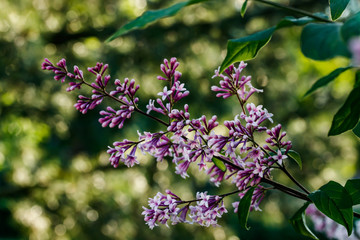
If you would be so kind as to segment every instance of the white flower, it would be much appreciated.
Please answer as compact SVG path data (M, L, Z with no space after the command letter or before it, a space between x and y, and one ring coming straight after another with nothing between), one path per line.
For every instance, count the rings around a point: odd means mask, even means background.
M163 90L163 92L159 92L158 95L161 96L162 96L162 100L164 101L171 93L172 95L172 90L168 90L166 85Z

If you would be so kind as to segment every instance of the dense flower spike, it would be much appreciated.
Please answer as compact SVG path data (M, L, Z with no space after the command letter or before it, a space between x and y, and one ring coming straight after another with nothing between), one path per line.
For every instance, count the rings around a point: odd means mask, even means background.
M156 94L162 98L156 98L156 102L160 107L155 107L155 100L151 99L149 100L149 104L146 106L148 115L152 111L160 113L164 115L168 115L172 110L173 105L183 98L189 95L189 91L186 91L185 84L180 82L179 80L182 74L175 69L180 65L176 58L171 58L170 62L166 59L164 59L164 64L161 64L160 70L165 74L165 77L159 76L158 77L159 80L163 80L169 82L170 88L169 90L167 85L162 89L164 90Z
M73 73L68 72L64 58L55 66L46 58L41 68L55 72L55 79L64 82L67 77L71 79L67 91L72 91L80 88L85 85L92 88L92 97L80 96L75 106L83 114L99 105L107 97L115 101L120 105L117 109L109 106L104 110L100 111L99 121L102 127L123 128L126 119L130 119L134 112L138 112L165 125L166 131L138 133L139 137L138 141L125 140L114 142L107 152L111 155L109 160L112 166L118 167L121 161L129 168L139 163L135 153L138 149L143 153L148 153L159 161L169 158L175 167L175 173L184 178L190 177L189 170L192 166L198 166L199 170L203 170L215 186L219 186L223 181L228 180L238 189L232 193L216 196L207 195L207 192L196 194L196 200L184 201L167 189L167 196L159 193L153 198L149 198L149 208L144 208L143 214L147 225L152 229L160 224L176 224L180 222L195 223L204 226L218 226L218 219L227 211L224 204L224 198L229 195L237 193L241 199L251 186L255 187L251 203L250 210L260 210L259 204L264 197L266 190L261 184L262 180L271 178L270 174L275 164L277 168L284 167L284 161L292 145L290 141L283 141L286 133L281 131L281 124L269 130L264 123L272 123L273 114L269 113L263 106L247 102L253 93L263 91L252 87L251 82L251 76L239 76L246 66L243 61L236 68L233 64L222 74L217 70L214 77L220 77L220 87L214 85L211 89L217 92L216 96L225 98L236 96L241 106L241 111L234 119L223 123L223 129L227 129L228 133L219 134L217 129L220 125L215 115L208 119L204 115L199 118L191 118L189 105L185 104L182 109L176 108L177 102L190 94L180 80L182 74L176 70L180 64L175 57L169 60L165 59L160 68L164 75L157 78L168 84L157 94L159 98L149 100L146 113L138 108L139 99L135 96L139 88L134 79L125 78L123 82L118 79L114 81L115 89L108 91L107 87L110 80L110 75L104 75L109 65L98 62L94 67L87 68L89 72L95 76L94 82L90 83L86 82L82 71L75 65ZM269 136L266 140L266 144L262 147L256 142L255 137L258 132L265 132ZM166 121L150 115L153 111L161 115ZM233 202L236 211L239 202Z
M211 89L212 91L221 92L221 93L216 94L216 97L220 97L227 98L233 95L237 95L243 102L246 102L253 93L258 92L262 92L262 90L254 88L251 84L251 76L244 76L240 77L240 74L247 64L241 61L237 68L233 65L229 66L225 71L225 76L219 72L220 67L215 72L213 78L217 77L221 77L223 80L220 81L220 87L216 86L212 86Z

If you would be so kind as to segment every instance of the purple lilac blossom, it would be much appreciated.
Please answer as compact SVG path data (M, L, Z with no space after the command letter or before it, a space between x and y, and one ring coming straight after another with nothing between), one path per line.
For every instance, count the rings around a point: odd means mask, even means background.
M233 95L237 95L245 103L253 93L258 92L262 92L262 90L254 88L251 84L251 76L244 76L240 77L240 73L248 65L242 61L237 68L233 65L230 66L224 71L225 75L219 72L220 66L218 70L215 70L215 74L213 78L217 77L221 77L223 79L219 82L221 87L216 86L212 86L211 89L212 91L221 92L217 94L216 93L216 97L220 97L227 98Z
M123 162L127 167L132 167L136 164L139 164L135 155L135 153L137 149L138 142L135 142L125 139L121 142L115 142L113 143L114 147L115 148L113 148L109 146L108 153L111 154L109 160L114 167L117 167L119 164L119 162ZM125 154L126 151L130 149L131 147L132 149L129 154Z
M138 131L139 137L139 148L144 154L148 153L157 159L157 161L162 161L164 157L168 156L171 157L173 156L172 144L170 139L166 136L164 132L160 131L162 132L156 133L144 132L144 134L139 133Z
M90 98L80 95L77 97L79 98L77 102L74 106L75 108L83 114L86 114L88 110L92 110L93 109L102 102L103 98L103 95L95 94L93 94L91 98Z
M172 222L173 225L182 222L186 222L185 218L181 212L184 212L185 209L178 208L178 204L181 203L181 199L170 191L166 190L167 195L163 195L162 193L158 192L154 198L149 198L148 203L149 208L143 207L144 211L142 213L144 216L144 220L151 230L156 226L160 226L157 223L164 224L168 227L168 221ZM185 211L185 217L187 212ZM178 216L180 213L180 217Z
M110 75L105 75L105 73L108 68L108 64L98 63L93 67L89 67L87 70L95 76L95 81L91 83L86 83L84 79L83 72L76 66L74 66L74 73L68 72L66 65L66 59L61 59L55 67L46 57L42 65L42 69L53 71L55 74L55 80L61 80L61 82L65 82L66 76L76 81L69 82L69 87L65 90L72 91L76 89L80 89L84 83L92 88L92 96L88 97L81 95L78 96L78 100L74 107L79 111L84 114L93 109L103 101L104 97L108 96L109 97L116 98L120 104L120 109L118 110L108 107L104 110L100 111L100 115L102 116L99 121L103 127L109 126L110 128L117 126L121 129L123 127L125 120L130 118L136 107L136 103L140 100L135 95L140 86L135 84L135 79L130 80L127 78L122 82L117 79L114 82L116 89L107 94L105 87L106 88L110 79Z
M76 89L80 89L82 84L84 83L84 79L82 70L81 70L76 66L74 66L74 74L70 73L66 74L71 78L79 81L81 82L69 82L69 87L65 90L69 92L74 90Z
M149 198L148 203L149 208L143 207L144 210L142 214L147 225L152 229L159 224L165 224L168 228L168 222L170 222L174 225L181 222L189 223L191 224L196 223L202 226L219 226L217 222L217 218L221 218L224 213L228 213L224 205L223 198L218 196L207 195L207 192L198 192L196 195L196 200L190 201L182 201L177 195L166 189L167 196L159 192L154 198ZM195 206L191 206L191 202L196 202ZM180 210L179 205L186 204ZM187 220L188 217L191 221Z
M148 115L151 111L155 111L164 115L168 115L171 111L171 106L183 98L189 95L189 93L184 86L185 84L180 82L179 79L181 78L182 74L176 70L179 65L176 58L171 58L170 62L166 59L164 59L164 64L161 64L160 68L166 77L162 76L158 76L157 79L169 82L170 84L170 90L166 85L163 89L163 91L156 94L162 98L160 99L156 99L156 103L160 104L160 108L155 106L155 100L151 99L149 100L149 104L146 106ZM163 101L168 101L164 105Z
M66 65L66 61L65 59L61 59L56 65L57 65L57 67L52 64L47 58L45 58L43 63L42 64L42 69L45 70L49 70L54 72L55 74L54 79L57 81L61 80L62 83L64 83L68 72L67 69Z
M99 121L102 125L102 127L104 127L108 126L111 128L118 126L119 129L123 127L125 120L130 118L132 113L135 109L132 103L127 101L124 101L128 103L128 105L124 105L120 106L120 110L115 111L114 109L108 106L105 112L105 110L100 111L100 115L104 116L105 117L99 119Z
M239 76L246 65L243 61L236 67L232 65L220 74L218 69L213 77L220 77L220 87L214 86L210 89L217 92L216 96L226 98L236 95L243 111L232 120L224 122L224 126L228 129L228 134L216 134L216 129L219 125L216 115L208 120L203 116L197 119L190 119L189 107L186 103L183 110L174 108L174 104L183 98L189 95L184 83L180 83L181 73L176 70L179 65L175 57L170 60L164 59L164 63L159 66L164 75L157 78L170 83L157 95L161 97L154 100L150 99L146 107L148 116L152 110L168 117L169 123L166 132L149 133L149 132L139 133L139 142L125 140L116 142L108 149L110 164L116 167L122 162L129 167L139 164L135 154L138 149L155 157L160 162L166 157L170 157L175 165L175 172L184 178L189 177L188 170L191 164L195 163L210 176L210 181L219 186L222 181L230 179L240 192L238 197L242 198L250 186L256 186L252 199L251 210L260 210L259 205L265 194L266 190L260 184L262 178L269 178L273 163L282 165L287 153L292 146L290 141L282 141L287 133L281 131L280 124L270 130L263 125L267 120L272 123L272 115L261 105L246 102L253 93L262 91L251 86L251 76ZM186 205L180 209L176 206L183 203L179 197L167 190L167 196L158 193L153 199L149 199L150 209L144 208L145 220L151 229L159 223L166 224L169 220L173 224L180 222L187 222L186 217L188 213L192 221L204 226L217 226L217 218L228 211L224 206L223 197L206 195L207 193L197 193L197 206ZM86 84L93 88L91 98L80 96L75 106L80 112L85 113L100 103L105 96L115 99L121 104L119 111L109 107L99 113L102 117L99 120L103 127L123 127L125 120L131 117L132 113L137 109L136 103L140 100L134 95L139 88L134 79L115 80L116 89L107 94L105 89L110 79L110 75L104 76L108 64L97 63L96 67L88 68L88 71L96 76L94 83ZM82 71L75 65L74 74L67 71L64 58L55 66L46 58L41 68L55 72L55 80L65 81L66 76L77 81L69 83L68 91L78 89L85 83ZM254 132L264 132L270 136L262 148L254 141ZM213 157L224 162L226 169L220 169L213 163ZM237 207L238 201L232 204Z
M199 192L196 194L197 204L194 206L190 206L190 212L189 216L193 222L205 227L214 226L219 226L217 222L217 218L221 218L224 213L227 213L227 210L224 205L223 198L218 196L207 195L207 192Z

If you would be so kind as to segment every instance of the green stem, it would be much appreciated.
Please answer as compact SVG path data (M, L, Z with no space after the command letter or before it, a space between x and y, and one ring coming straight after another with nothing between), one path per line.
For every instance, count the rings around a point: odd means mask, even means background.
M301 14L299 15L307 16L322 22L333 23L332 21L325 18L320 17L313 14L309 12L299 9L298 9L288 6L270 1L264 0L254 0L252 1L259 2L269 5L294 13Z

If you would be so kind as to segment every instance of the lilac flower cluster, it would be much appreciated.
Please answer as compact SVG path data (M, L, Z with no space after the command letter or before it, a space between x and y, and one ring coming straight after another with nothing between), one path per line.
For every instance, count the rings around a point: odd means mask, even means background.
M344 226L340 225L331 219L326 216L318 210L317 209L314 204L310 204L306 210L306 214L309 215L314 225L315 231L321 232L325 234L326 235L328 239L337 239L341 240L344 239L355 240L359 239L360 233L360 221L355 221L355 225L352 233L349 237L346 229Z
M253 93L258 92L262 92L262 90L257 89L252 86L251 81L251 76L244 76L240 77L241 71L248 65L242 61L237 68L233 65L230 66L224 71L225 75L220 73L220 67L215 72L213 78L217 77L221 77L223 80L220 81L220 87L216 86L212 86L210 90L217 92L221 92L215 95L218 97L223 97L224 99L234 95L236 95L245 103Z
M109 160L114 167L117 167L120 161L124 163L125 165L129 167L133 167L135 164L139 164L135 155L136 149L137 151L137 146L138 142L135 142L125 139L121 142L113 142L114 148L110 148L110 146L107 152L111 155L109 159ZM128 149L132 148L132 149L130 153L126 155L125 153Z
M83 71L76 66L74 66L74 73L68 72L66 64L66 60L62 59L55 65L46 58L42 65L42 70L49 70L55 73L54 80L60 80L64 83L67 77L75 81L70 81L67 91L72 91L76 89L80 89L83 84L84 84L92 88L92 95L88 97L81 95L78 96L78 100L74 107L79 111L84 114L93 109L103 101L104 97L110 97L120 103L120 110L115 110L110 106L100 112L103 117L99 119L99 121L103 127L109 126L110 128L117 126L122 129L125 120L131 117L131 114L136 110L136 103L140 100L135 95L140 85L135 86L135 79L130 81L126 78L123 83L117 79L115 80L116 90L112 91L109 94L106 89L110 79L110 75L105 75L105 73L108 68L108 64L98 63L93 67L89 67L87 70L95 76L94 82L90 83L86 82L83 75Z
M190 212L189 216L193 221L194 222L199 224L199 225L208 227L211 226L218 226L217 222L217 218L221 218L221 216L225 213L227 213L227 210L224 205L223 198L219 196L217 196L207 195L207 192L199 192L196 195L196 199L198 200L196 206L190 206Z
M229 130L227 134L216 134L218 124L216 115L209 119L204 116L197 118L191 118L188 104L184 105L183 109L176 108L176 104L190 93L185 89L185 84L180 81L182 74L177 70L179 63L176 58L171 58L169 62L166 58L160 68L164 75L156 77L168 84L158 94L159 98L149 100L146 113L142 111L136 106L139 100L135 95L140 86L135 86L135 80L126 79L122 82L116 78L114 83L116 88L110 92L105 89L110 79L110 75L104 76L108 65L99 64L87 70L96 76L94 83L85 82L82 71L75 66L74 73L68 72L65 60L61 60L55 67L47 58L43 64L43 69L54 71L56 80L65 81L66 76L76 81L70 83L70 90L78 89L84 84L92 88L93 93L91 97L79 96L78 103L74 105L80 112L84 113L101 103L104 97L108 97L120 103L120 109L114 109L110 106L100 112L101 117L99 121L103 127L123 127L125 120L131 117L133 112L138 112L165 125L166 131L138 133L139 137L137 141L124 140L115 142L108 150L110 163L116 168L121 161L129 168L139 163L136 156L137 149L154 157L158 161L162 161L166 158L171 160L175 167L175 173L184 178L190 177L188 171L193 165L206 173L215 186L220 186L221 182L228 180L236 187L240 200L251 186L256 186L251 203L251 210L260 210L259 205L264 197L267 189L261 185L262 179L270 179L270 175L275 164L278 168L283 167L283 162L292 146L291 142L283 140L287 133L281 131L281 124L269 130L264 123L268 122L273 123L272 116L262 105L257 106L252 103L246 103L253 93L263 91L252 87L250 76L240 76L246 65L243 61L238 66L232 65L222 74L216 69L214 77L220 77L220 86L211 86L212 91L218 92L215 96L225 98L236 96L243 111L232 120L225 121L223 125ZM161 224L184 222L196 223L205 226L217 226L217 219L227 212L223 200L226 195L211 196L206 193L198 193L196 200L185 202L168 190L166 196L159 193L153 198L149 200L149 208L144 208L145 222L152 228ZM255 140L256 133L267 134L266 144L262 146ZM162 119L149 114L153 112L160 113ZM239 202L235 201L233 205L236 212ZM182 209L177 207L181 204L186 204ZM190 204L197 202L195 206Z
M157 79L166 81L170 84L169 91L167 86L164 87L163 91L158 93L161 98L157 98L156 103L160 106L158 107L155 106L155 100L150 99L148 105L146 106L148 115L151 111L155 111L164 115L168 115L171 111L174 104L183 98L189 95L189 91L184 88L184 84L179 81L182 75L177 69L179 65L176 58L171 58L170 62L166 59L164 59L164 64L161 64L160 68L162 72L163 72L165 76L158 76ZM168 102L164 104L163 101Z
M198 192L196 195L196 199L191 201L183 201L176 195L169 190L166 190L166 196L159 192L154 198L149 198L148 204L149 208L143 207L144 211L142 213L147 225L152 229L160 223L168 226L168 221L174 225L181 222L186 223L196 223L206 227L213 226L219 226L216 219L219 218L227 211L224 205L223 197L217 196L207 195L207 192ZM195 206L189 205L193 202L197 202ZM186 205L181 208L177 206L180 205Z
M45 70L53 71L55 75L54 78L57 81L61 80L62 83L64 83L68 72L67 69L66 65L66 61L65 59L61 59L57 64L57 66L55 66L46 58L45 58L43 63L42 64L42 69Z
M159 93L167 103L167 111L163 108L163 114L167 113L171 123L166 130L173 133L171 138L162 136L164 142L160 145L159 136L154 138L148 133L139 139L148 139L142 143L147 147L141 147L159 160L163 160L163 156L158 154L163 152L170 157L175 165L176 173L184 178L189 176L187 172L191 164L197 162L200 170L204 170L210 176L210 180L218 187L223 180L232 178L232 183L239 189L239 198L243 197L249 186L257 186L252 197L251 210L260 210L259 205L263 198L267 189L260 185L262 178L269 178L273 164L281 165L291 147L291 141L284 142L285 132L281 132L281 124L269 130L262 124L267 120L272 123L272 114L260 105L256 106L252 103L246 103L250 95L261 90L253 88L250 82L250 77L240 77L240 73L245 67L246 63L240 63L238 67L230 66L225 72L227 76L215 72L217 76L221 77L220 87L212 87L212 91L223 91L216 96L226 98L234 95L238 96L243 112L236 116L234 120L223 122L229 131L228 135L219 135L214 132L219 124L215 115L207 122L205 115L198 119L191 119L188 105L184 105L184 110L174 109L169 92L166 87L163 92ZM197 214L204 211L190 205L190 217L197 223L204 226L214 225L215 217L222 215L210 214L210 218L198 218ZM264 147L259 146L254 139L254 132L265 132L269 136ZM224 162L226 169L220 169L211 159L217 158ZM237 208L238 201L232 205ZM220 200L214 196L213 201ZM157 98L158 103L162 101ZM216 208L216 212L221 211ZM169 74L168 79L172 78ZM190 131L194 134L189 135Z

